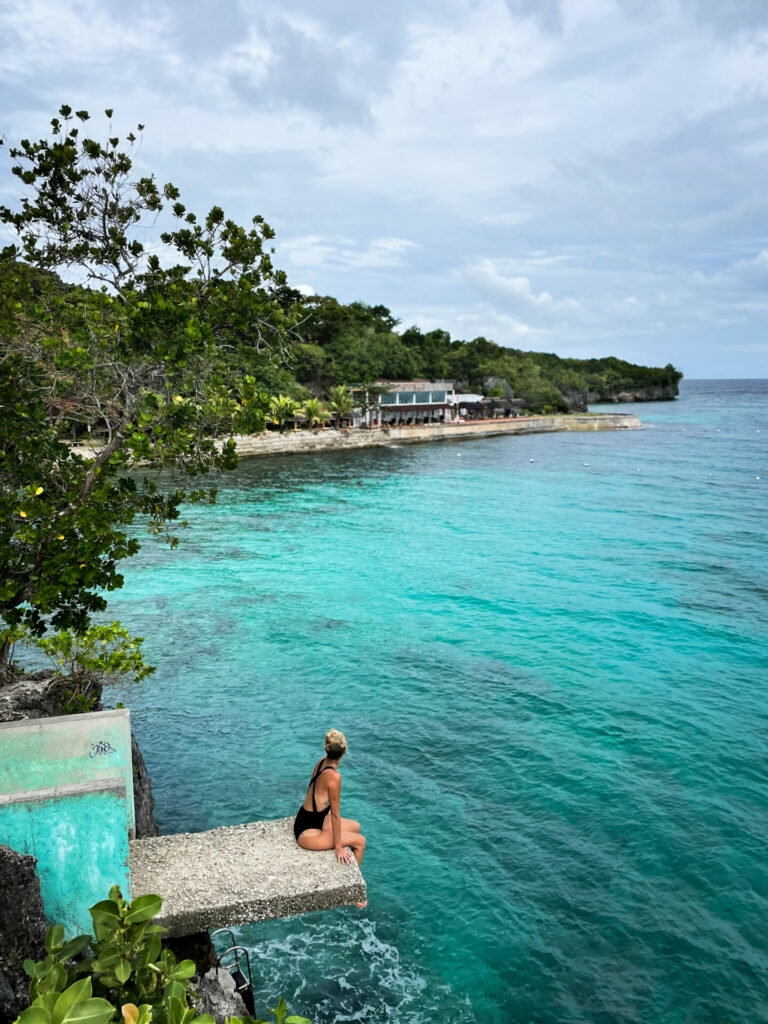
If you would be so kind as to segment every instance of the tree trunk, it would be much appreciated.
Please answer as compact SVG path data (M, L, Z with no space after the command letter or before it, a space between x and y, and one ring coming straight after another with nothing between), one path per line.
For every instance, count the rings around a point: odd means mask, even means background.
M0 647L0 683L2 683L9 673L9 661L11 645L10 639L6 638Z

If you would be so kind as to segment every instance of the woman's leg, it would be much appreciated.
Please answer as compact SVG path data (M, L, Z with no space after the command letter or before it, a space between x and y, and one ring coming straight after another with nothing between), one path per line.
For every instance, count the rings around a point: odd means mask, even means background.
M360 832L360 823L352 819L347 819L341 816L340 821L342 831L353 832ZM330 814L325 817L322 827L324 831L330 831L332 828L332 824Z
M298 843L302 848L317 851L334 849L332 829L308 829L299 834ZM358 864L362 861L366 840L359 832L347 831L342 827L341 836L341 845L351 849Z

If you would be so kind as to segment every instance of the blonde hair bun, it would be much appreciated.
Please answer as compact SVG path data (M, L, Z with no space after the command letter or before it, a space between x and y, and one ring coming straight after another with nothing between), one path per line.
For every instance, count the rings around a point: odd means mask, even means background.
M328 756L333 759L339 758L345 754L347 750L347 742L343 733L335 729L330 729L325 736L325 749Z

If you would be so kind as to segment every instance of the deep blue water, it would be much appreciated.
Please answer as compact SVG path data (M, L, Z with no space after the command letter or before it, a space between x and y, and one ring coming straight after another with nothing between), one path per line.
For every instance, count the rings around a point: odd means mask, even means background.
M768 382L684 382L679 401L627 407L647 424L642 431L512 437L314 456L247 460L224 484L216 507L192 509L179 552L148 539L109 611L145 639L158 673L125 696L154 781L162 831L192 830L295 813L329 725L345 730L351 747L343 768L343 813L361 820L370 843L364 864L370 903L364 912L348 908L239 930L253 954L260 1007L277 994L316 1021L604 1024L758 1022L768 1017L768 655Z

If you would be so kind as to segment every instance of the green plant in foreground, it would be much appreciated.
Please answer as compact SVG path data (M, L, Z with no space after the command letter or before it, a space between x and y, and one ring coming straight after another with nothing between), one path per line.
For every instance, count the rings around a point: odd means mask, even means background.
M29 988L31 1003L14 1024L190 1024L215 1024L213 1016L196 1012L190 980L197 970L192 959L179 962L170 950L162 947L161 936L166 929L150 922L163 906L160 896L148 894L129 902L123 899L119 887L110 889L109 898L94 905L90 910L94 931L94 936L81 935L65 942L63 925L53 925L48 932L45 944L47 956L41 961L25 960L24 967L31 980ZM312 1024L308 1019L287 1014L286 1004L281 997L276 1008L268 1011L279 1024ZM267 1024L250 1018L230 1017L227 1024Z

